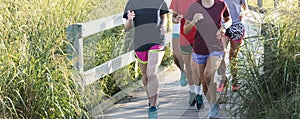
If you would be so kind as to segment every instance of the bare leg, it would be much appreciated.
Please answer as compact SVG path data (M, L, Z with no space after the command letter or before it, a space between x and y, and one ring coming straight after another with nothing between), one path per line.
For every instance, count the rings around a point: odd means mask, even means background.
M219 72L222 77L221 79L224 80L226 80L226 68L225 57L227 53L227 47L229 42L229 38L227 37L223 37L224 52L223 59L221 60L221 64L218 70L219 70Z
M194 66L190 68L192 68L192 70L191 70L193 75L192 76L193 81L195 85L199 86L201 83L201 79L200 81L201 77L199 77L204 75L201 75L202 66L203 68L204 66L198 64L194 61L192 61L191 64L191 66Z
M149 52L148 56L147 73L148 82L147 89L150 102L151 107L152 106L156 106L157 104L158 93L159 83L157 73L158 73L158 69L164 55L164 51L159 51L161 52Z
M225 61L225 57L227 53L227 47L229 42L229 38L225 36L226 37L223 37L224 53L223 57L221 61L220 67L218 68L218 72L220 76L221 74L221 78L220 83L218 87L218 92L223 92L226 86L228 81L227 82L226 73L226 66L227 68Z
M204 78L206 83L208 87L207 93L206 96L209 103L210 104L215 104L217 102L216 93L217 93L216 86L216 82L214 80L215 73L218 68L219 68L221 61L222 58L221 58L217 56L212 56L208 57L204 71Z
M139 66L141 70L142 74L142 81L144 88L145 88L148 99L148 100L150 103L148 91L147 89L147 85L148 81L146 70L147 72L147 64L145 64L139 63Z
M237 57L241 43L239 42L234 41L230 41L230 46L231 44L229 55L230 65L232 80L233 85L235 85L237 82L237 77L236 79L237 73L237 68L238 70L237 65L238 65L237 62Z
M189 86L190 85L194 85L193 79L192 76L191 59L191 53L187 55L183 54L182 55L183 60L185 65L185 71ZM200 83L199 86L201 83L200 81Z
M175 65L181 70L183 70L184 64L183 65L183 60L179 49L180 45L179 45L180 43L179 38L173 38L172 41L173 55Z

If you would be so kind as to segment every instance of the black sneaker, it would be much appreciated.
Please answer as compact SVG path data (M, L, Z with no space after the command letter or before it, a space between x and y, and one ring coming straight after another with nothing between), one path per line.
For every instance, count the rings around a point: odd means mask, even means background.
M195 98L196 98L196 105L195 105L198 110L203 109L204 108L203 99L202 95L197 94Z
M196 94L191 92L190 90L189 93L189 99L188 103L190 106L194 106L196 103L196 99L195 98Z

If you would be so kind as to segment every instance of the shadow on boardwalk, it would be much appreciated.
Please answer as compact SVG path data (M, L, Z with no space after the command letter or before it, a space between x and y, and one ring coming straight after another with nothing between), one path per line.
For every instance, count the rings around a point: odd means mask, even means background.
M172 66L171 69L160 75L160 91L159 100L160 106L158 112L158 119L192 119L207 118L207 115L210 109L210 107L205 98L204 100L204 109L198 110L193 106L188 106L188 101L189 95L188 90L188 86L182 87L180 86L179 81L180 71L174 66ZM96 117L98 119L143 119L148 118L148 112L147 114L148 104L147 98L143 88L140 88L129 94L127 97L123 99L113 106L109 108L104 112ZM225 108L229 109L230 105L221 104L220 107L219 118L236 118L238 117L233 117L225 111Z
M159 75L160 79L160 93L159 98L160 106L158 112L158 119L192 119L207 118L208 113L210 109L210 107L207 101L204 96L204 109L198 110L194 107L188 106L189 90L189 86L181 87L179 81L180 71L174 64L170 70L165 71L165 72ZM148 102L147 97L143 88L139 88L133 92L128 94L128 96L109 108L105 111L97 115L95 119L143 119L148 118L148 112L147 114L148 106ZM248 16L245 24L246 26L246 37L249 37L258 35L259 30L257 26L252 24L260 20L262 15L260 15L254 12L251 12L252 15ZM228 113L228 110L232 110L237 108L230 104L230 99L224 104L220 104L219 119L228 118L232 119L233 118L238 118L240 117L235 117ZM248 38L249 42L258 43L257 39L249 39ZM215 79L220 79L216 72ZM226 94L231 95L229 90ZM239 101L235 101L235 102L243 103ZM234 94L233 92L233 97L235 97ZM237 97L233 99L238 99ZM226 58L228 59L228 55Z

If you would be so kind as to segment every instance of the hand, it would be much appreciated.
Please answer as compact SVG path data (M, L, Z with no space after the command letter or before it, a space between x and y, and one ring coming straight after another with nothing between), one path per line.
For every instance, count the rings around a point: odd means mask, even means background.
M135 15L134 11L129 10L127 13L129 14L127 14L128 20L133 20L135 16Z
M181 21L183 17L183 15L177 14L177 15L173 17L173 22L175 23L179 23L179 21Z
M200 20L204 18L203 14L201 13L196 13L193 18L192 23L195 24Z
M222 40L223 37L226 31L226 30L222 25L217 32L216 37L217 39Z

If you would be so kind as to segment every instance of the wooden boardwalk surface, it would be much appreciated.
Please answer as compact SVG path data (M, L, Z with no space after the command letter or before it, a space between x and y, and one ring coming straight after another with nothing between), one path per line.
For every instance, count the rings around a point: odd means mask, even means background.
M189 86L182 87L179 83L180 71L174 64L170 69L159 75L160 79L160 88L159 101L160 105L158 111L158 119L196 119L207 118L208 113L210 109L210 107L207 101L204 96L204 109L198 110L193 106L192 107L188 106L189 92L188 93ZM148 118L148 112L147 114L148 106L148 102L147 97L143 88L139 88L133 92L127 94L129 95L100 114L95 115L96 119L144 119ZM257 26L253 25L254 22L261 19L261 15L251 11L251 14L245 18L246 32L246 37L254 36L258 34L259 30ZM232 105L228 104L220 104L219 114L218 119L230 118L229 119L237 118L227 112L235 107ZM248 42L252 42L256 43L258 39L248 39ZM216 72L215 79L220 79ZM233 92L228 91L227 95L231 95L229 94ZM228 59L228 56L225 58Z
M208 112L211 109L204 96L204 109L198 110L193 106L188 106L189 93L188 92L188 86L182 87L179 83L180 71L173 65L171 68L160 75L160 87L159 102L160 104L158 112L158 119L192 119L207 118ZM123 99L113 106L109 108L101 114L100 114L95 118L99 119L143 119L148 118L148 112L147 114L148 104L147 98L143 88L140 88L127 95L130 95ZM238 117L233 117L225 111L226 106L228 108L229 105L220 104L220 110L218 118L236 118Z

